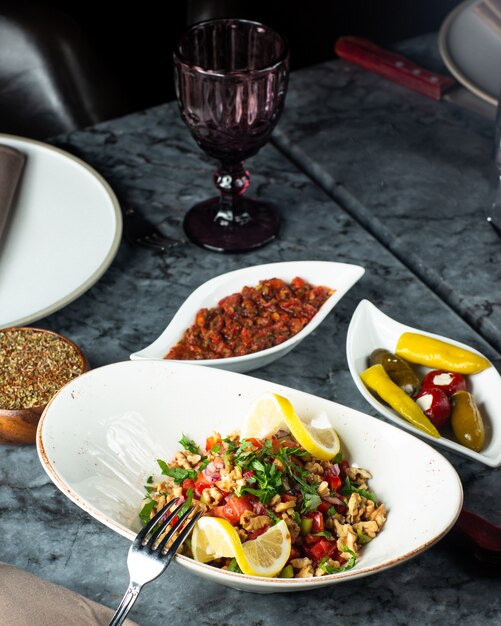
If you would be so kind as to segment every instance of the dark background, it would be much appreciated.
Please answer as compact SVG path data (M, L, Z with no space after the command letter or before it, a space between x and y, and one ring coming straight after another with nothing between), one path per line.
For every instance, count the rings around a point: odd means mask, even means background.
M177 39L189 25L200 20L227 16L251 19L270 25L285 35L289 42L292 70L334 58L333 44L340 35L359 35L369 37L379 44L388 45L403 39L438 30L445 17L460 0L351 0L294 2L282 0L219 0L211 2L200 0L145 1L129 5L92 0L0 0L0 131L34 138L43 139L156 105L174 98L172 67L172 51Z
M333 44L338 36L350 34L367 36L382 44L389 43L438 29L442 21L459 0L309 0L305 2L285 0L235 0L205 1L195 0L133 3L132 8L125 8L125 4L109 13L103 13L106 2L54 0L44 3L67 13L79 24L113 70L114 75L124 84L135 107L142 108L174 98L171 71L171 51L177 38L189 24L203 19L226 16L247 18L263 22L285 34L291 47L291 64L293 69L316 63L334 57Z

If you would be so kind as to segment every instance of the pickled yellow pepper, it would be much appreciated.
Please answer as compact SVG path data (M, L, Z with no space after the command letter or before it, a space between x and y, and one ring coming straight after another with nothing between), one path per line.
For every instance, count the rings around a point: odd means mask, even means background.
M401 388L392 381L381 364L371 366L361 374L361 378L365 385L374 391L400 415L421 431L436 438L440 438L439 432L424 413L414 400L407 395Z
M490 362L482 356L464 348L456 346L434 338L417 333L405 332L399 337L395 353L409 362L426 366L433 369L440 369L463 374L475 374L491 366Z

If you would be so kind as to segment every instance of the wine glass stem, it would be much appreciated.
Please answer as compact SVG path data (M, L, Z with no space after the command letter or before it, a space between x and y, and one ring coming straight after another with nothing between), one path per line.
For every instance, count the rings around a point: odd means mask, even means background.
M243 195L250 183L250 176L248 171L244 169L243 161L230 163L226 162L221 162L220 166L214 175L214 182L220 193L220 200L219 207L214 219L220 226L241 225L248 223L252 219L244 208Z

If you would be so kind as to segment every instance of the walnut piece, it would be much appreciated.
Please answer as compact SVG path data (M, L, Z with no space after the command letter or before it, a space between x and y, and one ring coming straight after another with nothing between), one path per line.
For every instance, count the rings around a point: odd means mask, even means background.
M324 471L324 468L319 463L315 461L313 461L305 463L304 467L308 472L321 475Z
M296 506L296 498L294 497L289 500L289 501L285 502L281 502L278 504L274 506L274 509L275 513L281 513Z
M322 498L327 497L330 495L329 486L327 481L323 481L318 485L317 490L318 495Z
M348 510L346 514L346 520L350 523L360 522L365 511L366 503L367 499L355 492L351 494L348 504Z
M253 512L248 510L243 512L240 518L240 524L246 531L251 532L271 525L271 521L268 515L257 515Z

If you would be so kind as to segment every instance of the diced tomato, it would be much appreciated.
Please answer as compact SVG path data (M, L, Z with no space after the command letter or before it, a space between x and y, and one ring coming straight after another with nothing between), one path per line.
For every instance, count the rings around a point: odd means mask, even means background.
M280 443L276 436L272 436L267 438L268 439L270 439L272 444L272 448L273 452L278 453L280 449Z
M194 490L197 497L201 496L203 491L208 488L212 486L212 482L204 476L204 475L201 471L195 480L194 486Z
M210 510L211 515L217 517L225 519L235 526L239 521L242 514L247 510L252 510L253 507L246 496L238 497L235 496L227 498L225 504L215 507Z
M329 503L325 501L323 501L318 505L317 510L321 513L327 513L327 512L332 505Z
M322 558L326 557L330 557L337 551L337 547L336 542L328 540L324 538L319 538L319 540L305 549L307 555L314 563L318 563Z
M253 470L248 470L244 472L242 477L243 477L244 480L246 480L253 476L255 473L255 471Z
M309 546L313 545L318 542L321 538L313 534L308 534L303 537L303 543L305 546Z
M309 515L313 520L311 531L313 534L324 531L324 525L323 514L320 512L315 512Z
M249 440L256 448L261 449L263 446L262 442L258 439L251 437L253 438L248 438L248 442Z
M342 482L340 476L334 474L334 473L328 471L328 469L325 473L325 477L329 485L329 487L332 491L336 491L337 492L341 486Z
M215 445L223 443L221 437L219 433L214 433L214 435L210 436L206 439L206 451L208 451L212 449Z
M192 488L194 492L195 490L196 484L194 480L190 479L187 479L183 480L182 485L183 494L186 498L188 490L188 489Z
M247 540L253 540L257 538L257 537L261 535L268 530L269 526L266 526L262 528L254 531L253 531L248 534Z

